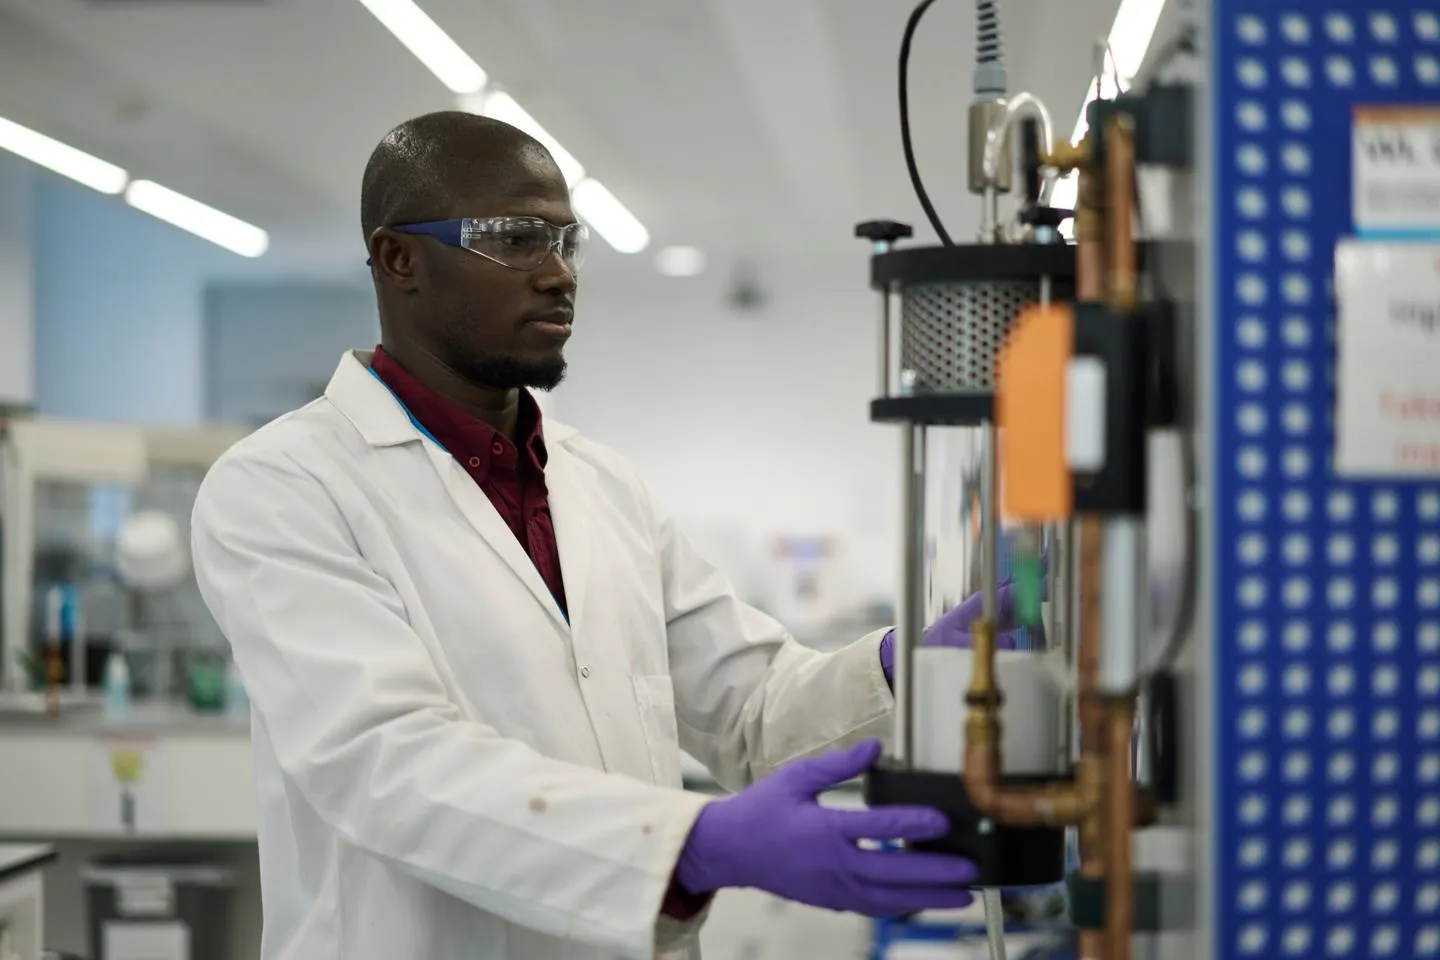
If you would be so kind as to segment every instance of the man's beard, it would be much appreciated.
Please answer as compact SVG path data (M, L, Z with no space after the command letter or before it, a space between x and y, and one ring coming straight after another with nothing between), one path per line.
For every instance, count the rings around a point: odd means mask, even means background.
M546 391L552 390L563 382L567 371L567 362L562 358L538 362L521 361L513 357L500 356L485 359L474 364L466 371L468 379L474 384L485 387L504 390L524 388Z

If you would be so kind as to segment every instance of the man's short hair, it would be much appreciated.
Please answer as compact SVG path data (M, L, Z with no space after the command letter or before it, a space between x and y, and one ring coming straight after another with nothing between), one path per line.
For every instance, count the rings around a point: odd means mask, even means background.
M444 111L419 116L392 129L373 150L364 172L361 194L361 220L366 242L381 227L439 220L452 216L457 185L463 182L471 183L489 171L499 172L526 152L538 150L548 158L548 151L532 137L512 125L491 118L460 111Z

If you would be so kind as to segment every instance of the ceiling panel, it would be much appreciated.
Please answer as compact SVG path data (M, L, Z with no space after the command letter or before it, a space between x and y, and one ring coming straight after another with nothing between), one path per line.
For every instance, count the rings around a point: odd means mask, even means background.
M696 243L723 259L822 260L855 250L848 226L871 215L920 219L902 162L896 108L896 56L910 0L529 0L484 4L468 0L420 0L429 13L648 225L657 243ZM368 152L387 129L409 116L454 105L451 95L355 0L146 0L0 0L0 112L106 156L271 229L277 258L354 269L358 183ZM912 95L915 142L927 183L956 234L973 232L975 201L964 190L974 6L961 0L936 2L913 48ZM1088 42L1055 43L1105 32L1116 0L1003 0L1012 87L1029 87L1054 103L1062 133L1072 124L1091 56Z

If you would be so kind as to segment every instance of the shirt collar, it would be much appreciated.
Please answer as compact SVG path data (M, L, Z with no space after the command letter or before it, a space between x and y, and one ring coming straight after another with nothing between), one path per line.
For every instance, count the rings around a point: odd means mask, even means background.
M448 400L419 381L381 348L376 347L371 366L374 374L407 410L415 424L481 481L497 470L509 472L525 469L543 471L548 459L544 437L542 417L538 404L528 390L520 390L517 426L517 444L513 444L487 423L460 409Z

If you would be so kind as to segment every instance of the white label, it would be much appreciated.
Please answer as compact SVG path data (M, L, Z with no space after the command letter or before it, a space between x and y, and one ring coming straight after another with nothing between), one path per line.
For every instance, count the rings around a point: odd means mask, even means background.
M118 913L123 917L168 916L174 911L174 890L169 878L159 873L138 872L117 877L114 882Z
M102 956L107 960L191 960L190 930L180 922L157 923L140 923L106 922L102 929Z
M1352 140L1353 176L1353 213L1357 232L1413 232L1440 231L1440 108L1414 107L1392 108L1371 107L1355 110Z
M1338 311L1337 360L1336 473L1359 477L1440 476L1440 244L1385 244L1343 240L1336 252L1336 290Z
M1106 367L1100 358L1083 356L1072 359L1067 368L1066 395L1066 418L1067 422L1066 445L1068 463L1072 470L1082 473L1097 473L1105 465Z

